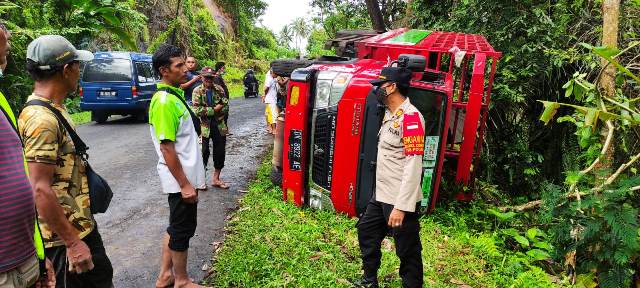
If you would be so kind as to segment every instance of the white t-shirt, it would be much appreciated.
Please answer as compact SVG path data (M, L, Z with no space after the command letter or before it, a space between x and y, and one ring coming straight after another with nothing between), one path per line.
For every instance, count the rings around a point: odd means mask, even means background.
M266 95L265 99L265 103L269 104L273 104L277 103L277 79L272 77L268 72L265 78L265 88L269 86L269 89Z
M170 172L160 148L161 141L168 140L174 142L177 155L184 172L188 180L196 189L205 187L205 171L200 146L198 142L198 136L194 128L193 123L187 109L176 96L168 94L167 92L159 91L153 96L150 107L150 131L155 148L159 158L157 166L157 170L160 177L161 186L164 193L180 193L181 189L177 181Z

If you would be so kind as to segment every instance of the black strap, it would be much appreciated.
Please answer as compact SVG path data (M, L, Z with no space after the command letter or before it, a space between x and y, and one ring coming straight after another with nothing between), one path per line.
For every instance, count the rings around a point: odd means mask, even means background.
M87 154L86 152L89 148L82 140L78 135L59 110L55 108L49 103L41 100L35 99L36 100L31 100L26 103L25 106L42 106L48 109L55 115L58 120L64 127L67 132L71 138L76 150L76 154L84 157L84 159L87 159Z
M184 99L171 89L167 87L164 87L159 89L159 91L163 91L169 94L173 95L180 100L185 107L187 111L188 111L190 115L195 129L198 136L202 135L201 134L201 128L200 126L201 124L199 119L191 109L186 102L186 100Z

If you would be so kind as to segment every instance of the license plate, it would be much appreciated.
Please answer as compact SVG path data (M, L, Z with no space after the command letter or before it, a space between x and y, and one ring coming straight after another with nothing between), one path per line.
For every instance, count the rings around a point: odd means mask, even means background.
M98 94L99 97L113 97L117 96L117 92L115 91L99 91Z
M292 171L301 171L301 159L302 131L298 130L291 130L289 137L289 151L288 155L289 161L289 169Z

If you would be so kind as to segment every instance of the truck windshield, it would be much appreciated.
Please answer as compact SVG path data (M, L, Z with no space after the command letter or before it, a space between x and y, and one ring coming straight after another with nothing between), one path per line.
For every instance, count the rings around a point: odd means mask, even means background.
M128 82L132 80L132 65L130 60L124 59L95 59L86 64L84 70L82 78L84 82L103 82L126 81Z

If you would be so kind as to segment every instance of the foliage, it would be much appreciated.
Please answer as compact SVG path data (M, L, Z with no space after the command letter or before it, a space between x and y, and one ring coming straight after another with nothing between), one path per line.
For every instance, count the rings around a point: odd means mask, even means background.
M334 37L338 31L346 29L362 29L364 28L371 29L371 20L364 0L349 0L345 1L337 0L312 0L311 4L315 9L315 22L320 23L322 27L330 37ZM399 0L384 0L379 1L382 15L386 27L391 28L405 26L408 24L404 21L412 16L404 13L406 12L407 1Z
M591 82L598 78L588 78L586 73L577 73L563 86L566 90L565 97L577 103L577 105L555 102L545 102L541 120L547 123L551 121L555 113L562 105L573 109L573 114L557 119L575 125L585 165L590 168L568 173L565 182L569 188L565 190L555 186L548 186L544 199L546 214L544 219L554 219L553 232L557 248L557 258L561 259L567 257L578 273L583 274L594 272L600 287L630 287L636 262L640 256L640 195L637 191L640 186L640 175L636 175L635 168L631 168L629 172L625 172L640 156L633 147L627 147L625 141L616 142L626 163L614 170L594 169L594 163L608 161L610 165L612 160L604 158L607 147L602 147L600 138L597 134L598 129L606 124L613 128L608 131L607 139L613 139L614 134L632 130L640 124L640 114L634 102L640 94L639 77L629 70L632 64L623 65L615 59L623 58L624 51L630 51L640 43L632 43L622 51L609 47L594 47L587 44L582 44L596 55L606 60L604 65L614 65L618 71L616 79L616 94L610 96L600 92L597 85ZM593 62L597 63L598 58L593 58Z
M329 38L329 36L323 28L313 29L310 34L308 39L307 50L308 57L312 58L324 55L335 55L335 51L331 50L325 50L325 43Z
M109 46L116 49L125 48L135 49L136 43L132 40L142 36L141 32L146 19L143 15L135 10L135 2L127 0L103 0L99 1L77 0L48 0L44 1L26 0L17 0L8 5L4 4L0 5L0 15L12 34L11 42L12 48L5 77L0 82L0 87L8 97L14 109L18 110L30 92L32 83L30 78L24 70L24 64L26 60L26 47L29 42L41 35L48 34L58 34L64 36L79 48L105 48ZM108 44L93 40L104 34L112 35Z

